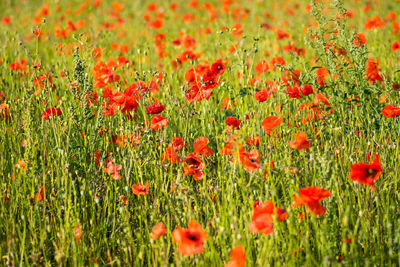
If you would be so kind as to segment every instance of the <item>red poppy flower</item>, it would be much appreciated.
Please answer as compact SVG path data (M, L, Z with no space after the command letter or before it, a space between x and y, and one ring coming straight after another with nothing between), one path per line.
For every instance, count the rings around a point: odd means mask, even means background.
M263 60L259 61L256 65L257 75L259 75L268 71L269 69L268 62L266 60Z
M110 160L107 164L107 168L102 171L105 172L111 175L111 177L115 180L119 180L121 178L121 174L120 176L119 171L122 169L122 165L114 165L112 161Z
M52 108L47 108L41 115L42 119L47 120L49 120L51 118L50 116L54 117L62 115L61 109L60 108L50 107Z
M93 70L93 74L95 79L94 87L97 88L101 88L106 86L107 84L117 82L120 80L120 76L115 74L112 68L102 61L100 61L94 66Z
M230 255L231 260L225 264L225 267L244 267L246 263L246 257L245 250L243 246L237 246L233 248Z
M265 118L262 123L262 126L267 133L268 134L272 129L277 127L282 123L283 119L281 115L277 116L270 116Z
M288 88L288 91L284 93L290 96L288 97L300 99L301 97L299 90L297 87L292 87L294 88Z
M249 146L253 145L255 146L259 146L260 144L260 137L258 136L254 136L254 138L248 137L246 140L246 144Z
M235 129L239 129L240 127L240 125L242 121L236 118L231 116L232 117L227 117L225 121L228 126L232 126Z
M271 68L274 70L276 69L277 65L283 66L287 64L286 63L285 60L281 57L277 56L279 57L276 57L272 58L270 64L271 64Z
M269 235L273 233L273 219L274 209L275 207L273 202L272 201L268 201L265 203L258 203L260 202L255 203L252 217L252 221L250 224L250 229L252 233L256 233L261 232L265 235Z
M42 186L39 191L38 193L35 193L35 197L33 199L32 196L29 197L35 201L41 201L45 199L46 198L46 194L45 196L47 190L45 186Z
M360 47L366 44L367 40L367 39L364 33L359 33L355 35L353 40L353 44L356 46Z
M266 235L273 234L273 223L274 217L275 215L278 221L283 221L287 219L288 213L284 210L280 208L276 207L272 201L268 201L264 203L258 201L253 204L253 210L252 221L250 224L250 229L252 233L256 233L261 232Z
M202 99L201 93L200 92L199 94L200 90L197 85L193 85L186 93L185 96L188 102L201 101Z
M203 179L204 175L203 168L204 170L205 165L204 163L199 156L194 153L189 153L191 154L188 154L185 160L184 159L185 165L183 168L185 172L184 171L184 176L188 175L192 175L195 180L198 181Z
M210 71L209 70L202 78L202 80L204 84L202 88L202 90L207 90L215 88L218 84L218 80L216 75Z
M369 58L366 63L366 73L365 75L368 80L370 83L371 84L375 82L375 81L379 81L381 82L383 81L383 77L380 74L380 65L379 60L371 58Z
M306 96L314 93L313 90L312 86L308 84L301 86L300 89L301 94Z
M144 186L142 183L134 184L132 186L132 192L136 195L148 195L149 187L149 183L148 180Z
M156 131L160 130L160 129L165 127L169 124L169 120L161 115L156 115L151 118L151 123L150 127L151 129Z
M311 187L310 187L299 189L299 196L295 195L293 196L294 202L293 207L302 206L306 205L309 209L317 215L324 215L327 209L318 203L324 199L324 198L332 196L330 191L323 188L321 188L317 186L313 186Z
M199 78L199 74L197 73L195 68L191 68L186 72L185 76L185 80L188 82L193 85L196 84Z
M225 64L223 63L221 59L218 60L212 64L211 68L211 72L215 75L221 75L225 72L226 68Z
M262 89L264 90L257 91L254 95L254 97L257 101L262 102L266 101L267 99L271 97L271 91L266 89Z
M158 114L160 113L165 109L166 105L164 105L155 103L147 106L146 107L146 112L149 114Z
M191 220L188 225L187 229L180 227L180 226L172 232L173 242L178 244L178 252L183 255L192 255L204 252L204 243L208 238L207 234L199 223L194 220Z
M159 222L159 223L155 225L152 229L152 239L155 240L162 236L166 234L166 230L165 226L163 222Z
M307 134L303 132L299 132L296 136L296 134L294 135L295 139L296 140L293 140L289 141L289 146L293 149L308 149L310 146L310 141L307 140Z
M379 178L382 172L379 156L377 153L375 156L374 162L370 164L362 163L354 164L350 165L351 171L349 175L350 179L359 183L371 186L371 189L374 190L374 185L375 181Z
M394 105L388 105L383 108L382 113L386 118L397 117L395 116L400 116L400 108Z
M397 41L395 41L392 45L392 51L394 52L399 49L400 49L400 43Z
M239 159L240 163L242 163L245 170L249 172L251 172L259 170L261 167L259 161L260 154L258 150L257 149L253 149L249 151L251 152L245 152L243 148L241 149L239 149Z
M194 141L193 146L195 150L195 154L204 156L213 155L214 153L207 145L209 141L207 137L199 137Z
M187 142L185 145L183 138L181 137L173 137L171 141L171 143L175 150L181 150L184 146L184 144L186 148L187 146Z
M175 150L173 146L169 146L162 155L161 160L162 162L167 161L168 161L174 164L181 162L182 160L179 155L175 152Z
M232 34L236 35L237 36L241 36L243 32L243 28L242 24L238 23L234 25L233 25L231 29L232 29Z
M82 238L83 231L79 223L74 227L74 232L77 243L79 244L80 242L81 236Z

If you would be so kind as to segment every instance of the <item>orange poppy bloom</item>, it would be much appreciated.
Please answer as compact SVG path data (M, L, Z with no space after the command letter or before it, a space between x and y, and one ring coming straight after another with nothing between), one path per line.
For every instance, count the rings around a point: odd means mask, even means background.
M265 235L273 234L273 221L275 215L278 221L282 221L286 220L286 219L289 214L285 210L275 206L272 201L268 201L264 203L257 201L253 204L253 210L252 221L250 224L250 229L252 233L256 233L261 232Z
M353 44L356 46L360 47L366 44L367 40L367 39L364 33L359 33L355 35L353 40Z
M155 240L162 236L166 234L166 230L165 226L163 222L159 222L159 223L155 225L152 229L152 239Z
M181 150L184 146L187 147L187 143L184 143L184 141L182 137L173 137L171 141L171 143L175 150Z
M289 146L293 149L308 149L310 146L310 141L307 140L307 134L303 132L299 132L296 136L296 134L294 135L295 139L296 140L293 140L289 141Z
M188 175L192 175L195 180L198 181L203 179L204 175L203 168L204 170L205 165L204 163L199 156L194 153L190 153L184 161L185 162L185 166L183 168L185 172L184 171L184 176Z
M265 235L269 235L273 233L273 215L275 207L273 202L271 201L267 201L266 203L262 203L258 202L254 203L253 208L252 222L250 224L250 229L252 233L256 233L261 232Z
M374 185L375 181L379 178L382 172L379 156L377 153L375 156L374 162L370 164L362 163L354 164L350 165L351 171L349 175L350 179L359 183L371 186L371 189L374 190Z
M259 61L256 65L257 75L259 75L268 71L269 69L268 62L266 60L263 60Z
M282 123L283 119L281 115L277 116L270 116L265 118L262 123L262 126L268 135L270 135L272 129L277 127Z
M207 137L199 137L194 141L193 146L195 150L195 154L205 156L212 155L215 153L210 149L212 148L207 147L207 145L209 141Z
M175 152L175 148L173 146L169 146L162 155L161 160L162 162L167 161L168 161L174 164L181 162L182 160L179 155Z
M324 215L327 209L318 203L324 199L324 198L332 196L330 191L323 188L321 188L317 186L313 186L311 187L310 187L299 189L299 196L295 195L293 196L294 202L293 207L302 206L306 205L309 209L317 215Z
M179 226L172 233L173 240L178 246L178 252L183 255L192 255L204 252L204 243L208 238L207 234L199 223L195 220L191 220L188 225L188 228L186 229Z
M388 105L383 108L382 113L386 118L397 117L395 116L400 116L400 108L394 105Z
M383 78L380 73L381 69L380 68L380 64L379 60L373 58L369 58L366 63L366 73L365 75L368 80L370 84L372 84L376 81L378 81L382 82L383 80Z
M243 147L242 146L240 150L239 148L239 160L243 165L244 169L249 172L252 172L257 170L261 168L259 161L260 154L258 150L257 149L253 149L249 152L245 152Z
M233 248L230 255L231 260L225 264L225 267L244 267L246 263L246 257L245 250L243 246L237 246Z
M243 25L239 23L238 23L234 25L233 25L231 29L232 30L232 34L234 34L236 36L241 36L243 32Z
M151 123L150 128L153 130L157 131L167 126L169 122L169 120L161 115L156 115L151 118Z
M148 195L149 187L149 183L148 180L144 186L142 183L140 183L132 185L132 192L136 195Z

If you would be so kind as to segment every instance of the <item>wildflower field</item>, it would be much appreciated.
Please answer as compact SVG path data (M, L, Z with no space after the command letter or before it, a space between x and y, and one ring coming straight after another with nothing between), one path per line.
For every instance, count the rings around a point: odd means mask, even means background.
M9 266L235 266L400 266L400 71L400 0L394 0L167 0L163 1L129 0L0 0L0 266Z

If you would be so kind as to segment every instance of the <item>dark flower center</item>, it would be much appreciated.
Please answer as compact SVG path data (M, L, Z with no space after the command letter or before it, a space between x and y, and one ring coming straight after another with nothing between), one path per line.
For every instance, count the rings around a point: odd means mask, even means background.
M187 234L187 238L192 241L195 241L196 242L200 240L200 237L198 233L194 232L190 232Z
M377 170L371 169L367 169L366 172L368 177L371 178L375 176L378 172Z

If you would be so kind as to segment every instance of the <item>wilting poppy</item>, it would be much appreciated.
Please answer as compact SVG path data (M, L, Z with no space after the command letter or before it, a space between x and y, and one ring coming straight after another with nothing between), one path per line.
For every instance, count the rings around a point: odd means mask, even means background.
M299 197L298 195L294 195L293 197L294 201L293 207L302 206L306 205L309 209L317 215L324 215L327 209L318 203L324 199L324 198L332 196L330 191L323 188L321 188L317 186L313 186L305 188L299 189Z
M201 253L204 251L204 243L208 238L207 234L202 227L197 221L191 220L188 225L188 228L186 229L179 226L172 233L173 240L178 246L178 252L183 255L191 255Z
M373 163L369 164L363 163L354 164L350 165L351 171L349 175L350 179L359 183L371 186L371 189L374 190L374 185L375 181L379 178L382 172L379 156L380 155L376 154Z

